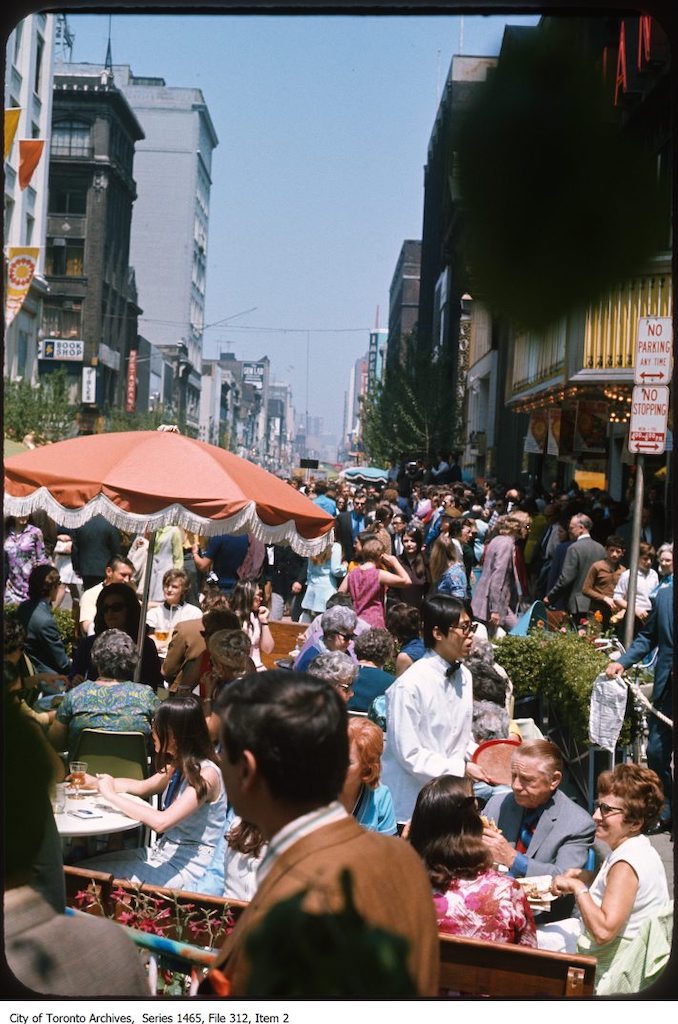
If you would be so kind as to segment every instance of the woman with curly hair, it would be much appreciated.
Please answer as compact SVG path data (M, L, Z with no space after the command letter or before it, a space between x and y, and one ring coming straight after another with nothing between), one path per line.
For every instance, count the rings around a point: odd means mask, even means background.
M537 947L535 922L524 891L514 878L493 869L491 853L483 843L483 825L469 779L445 775L432 780L423 787L417 799L409 830L409 841L423 859L432 883L439 930L444 933L496 942Z
M636 764L619 764L612 770L602 772L597 779L598 798L593 816L596 826L596 839L603 841L610 849L597 874L581 869L571 869L553 879L552 892L557 895L573 894L576 902L576 915L571 919L539 928L539 947L571 952L577 951L597 957L596 992L613 992L615 959L639 933L642 923L668 906L669 894L665 870L659 855L644 832L656 821L664 800L663 789L656 772Z
M349 711L367 712L374 699L384 693L394 680L394 674L384 671L384 665L392 660L394 655L394 641L387 629L368 629L354 640L354 652L359 664L360 669L353 684L353 693L348 705Z

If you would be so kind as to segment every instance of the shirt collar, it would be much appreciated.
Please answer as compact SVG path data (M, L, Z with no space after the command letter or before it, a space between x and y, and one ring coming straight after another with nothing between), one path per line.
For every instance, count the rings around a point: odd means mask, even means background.
M323 826L342 820L348 816L346 809L336 800L328 804L298 817L294 819L278 831L271 839L267 850L257 871L257 884L260 885L275 863L285 851L302 838L312 833Z

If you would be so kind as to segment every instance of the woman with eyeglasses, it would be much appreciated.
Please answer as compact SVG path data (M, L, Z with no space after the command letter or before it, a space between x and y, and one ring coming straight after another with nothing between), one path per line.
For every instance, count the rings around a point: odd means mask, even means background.
M107 630L114 629L124 631L136 645L138 634L140 607L138 597L129 585L121 583L112 583L103 587L97 599L94 623L94 635L81 638L75 651L71 676L71 685L77 685L85 680L96 680L97 671L92 659L92 648L97 637ZM145 636L142 649L140 682L149 686L155 691L162 685L161 663L155 644L149 636Z
M86 728L143 732L150 740L151 722L160 702L150 687L132 682L138 658L135 642L126 632L111 628L92 638L93 642L90 648L91 660L94 671L94 680L86 680L67 692L57 710L48 732L48 739L57 751L69 750L69 760L75 755L80 732Z
M579 869L571 869L553 879L552 891L555 895L572 894L576 902L575 916L571 919L539 928L539 947L593 955L597 958L596 989L597 994L612 994L615 990L615 966L646 920L665 910L670 900L665 870L659 855L644 832L656 821L664 799L663 789L656 773L637 764L620 764L598 776L598 799L593 816L596 826L596 837L611 849L597 873Z

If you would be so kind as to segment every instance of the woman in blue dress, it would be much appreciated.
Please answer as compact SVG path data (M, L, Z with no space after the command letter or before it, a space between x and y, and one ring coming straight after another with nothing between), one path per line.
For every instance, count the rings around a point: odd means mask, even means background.
M147 780L116 778L103 774L86 777L86 784L96 787L104 800L117 810L139 821L158 833L159 839L149 847L104 855L81 862L80 866L106 871L135 882L199 892L201 880L211 863L226 821L227 803L220 766L209 736L200 701L192 694L168 697L159 707L153 723L153 735L158 771ZM130 799L130 795L146 798L161 794L160 809Z
M349 743L349 765L344 785L339 798L348 812L366 829L389 835L397 835L397 827L390 790L380 782L381 761L384 745L383 731L369 719L350 717L348 725Z

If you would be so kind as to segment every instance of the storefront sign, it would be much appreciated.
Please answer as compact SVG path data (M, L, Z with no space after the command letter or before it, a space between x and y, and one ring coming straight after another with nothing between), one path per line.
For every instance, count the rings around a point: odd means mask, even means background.
M38 349L38 360L48 360L82 362L84 356L84 340L55 339L44 339L39 342Z
M136 402L136 393L137 385L136 378L138 351L134 349L129 352L126 391L126 412L131 413L135 412Z

